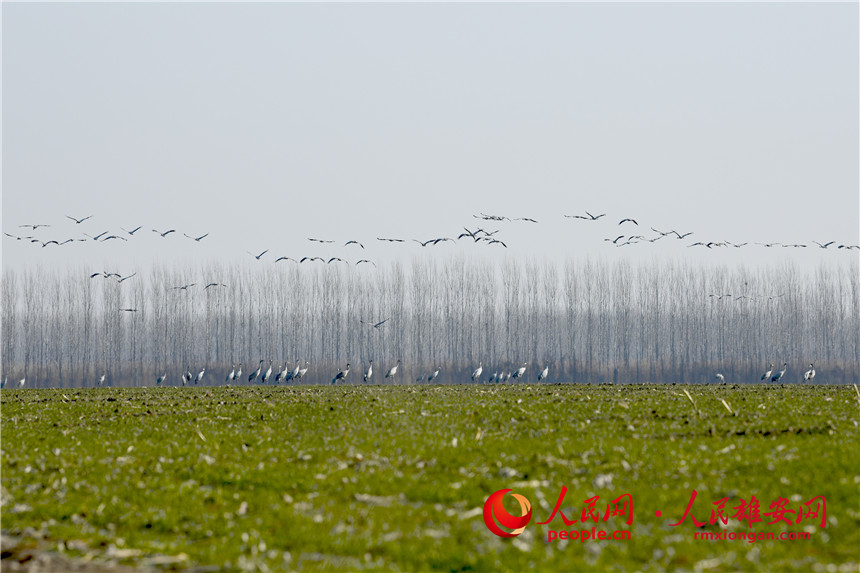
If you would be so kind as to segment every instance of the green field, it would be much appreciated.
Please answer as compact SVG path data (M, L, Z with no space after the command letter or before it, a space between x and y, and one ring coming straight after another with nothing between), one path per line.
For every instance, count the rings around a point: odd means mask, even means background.
M219 570L319 570L544 571L775 570L858 571L860 556L860 402L853 386L594 386L568 385L268 387L59 390L2 390L2 522L5 564L37 559L96 568ZM715 502L727 497L726 514L755 495L764 514L779 496L794 510L817 495L826 497L827 524L810 516L797 525L761 523L694 526L689 519L677 527L694 489L699 493L691 513L707 522ZM563 486L569 489L560 510L568 517L581 515L585 499L599 494L598 510L603 513L607 501L629 493L632 497L632 526L616 515L596 527L630 530L630 540L546 542L549 530L580 529L580 523L566 528L560 515L545 526ZM521 536L500 539L485 527L481 510L490 493L510 487L533 505L533 518ZM807 540L693 540L696 532L810 532ZM513 515L520 506L507 494L504 505Z

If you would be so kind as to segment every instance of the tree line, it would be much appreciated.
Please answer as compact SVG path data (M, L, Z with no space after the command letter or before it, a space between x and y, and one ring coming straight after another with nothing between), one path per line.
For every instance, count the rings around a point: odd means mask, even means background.
M789 264L770 267L701 267L673 262L638 263L571 260L558 264L535 260L494 263L458 257L442 261L420 259L358 269L335 265L245 266L240 269L214 264L188 268L154 267L122 282L80 271L4 270L2 277L2 370L9 380L27 379L27 387L92 387L104 372L107 384L118 386L153 386L158 375L167 374L167 384L177 385L183 372L205 369L204 384L222 384L232 365L242 362L245 375L264 360L263 370L310 362L303 383L327 383L349 362L353 366L347 382L357 382L370 360L374 360L376 383L388 367L402 360L395 383L413 383L440 367L439 383L469 382L472 371L482 363L484 381L495 372L511 372L527 361L526 381L534 382L539 371L549 365L549 382L712 382L717 371L729 382L757 382L770 363L789 366L783 382L799 382L808 363L815 363L817 382L846 383L860 380L860 292L857 263L824 264L812 270ZM202 288L212 281L225 284Z

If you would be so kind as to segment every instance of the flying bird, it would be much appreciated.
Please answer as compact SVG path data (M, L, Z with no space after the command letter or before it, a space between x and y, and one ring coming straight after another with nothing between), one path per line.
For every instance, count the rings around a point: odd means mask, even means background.
M34 230L36 230L41 227L50 227L50 225L46 224L22 224L24 225L19 225L19 227L26 228L31 228Z
M138 309L134 308L120 308L119 311L130 312L138 312Z
M574 218L592 221L595 221L607 214L594 215L587 211L585 211L587 216L579 215L565 215L565 217L570 218Z
M139 226L134 229L130 231L120 227L121 229L122 230L126 232L130 235L133 235L134 233L142 228L142 226Z
M77 224L79 224L88 219L92 217L92 215L84 217L85 218L78 219L74 217L66 215L66 217L72 220Z
M624 218L617 224L620 225L621 225L626 222L632 222L633 224L638 226L638 222L635 220L631 218Z
M156 229L152 229L152 231L158 233L161 237L165 237L169 234L175 232L175 229L171 229L163 232L159 231Z
M369 263L376 267L376 264L371 261L366 259L363 259L356 262L356 266L362 263Z
M213 282L214 283L210 283L205 286L204 289L205 290L211 287L215 287L220 286L224 287L228 286L226 284Z
M191 283L182 286L178 286L172 287L172 289L177 290L182 290L187 291L187 289L191 287L196 285L196 283Z
M258 255L254 255L253 253L249 252L248 253L255 257L258 261L262 259L260 258L269 251L267 250L269 249L265 250Z
M207 233L201 236L197 237L193 237L187 234L183 233L185 237L192 239L197 242L199 242L209 234L210 233Z
M127 239L121 236L115 235L110 235L106 237L100 242L104 242L113 239L117 239L125 241L127 241Z
M513 219L516 221L518 220L525 221L534 223L538 223L538 221L534 220L535 219L524 217L520 217L522 218L517 218Z
M344 246L347 246L351 244L355 244L362 248L363 249L365 248L363 244L358 241L354 240L350 240L346 242Z
M377 237L377 240L382 241L395 242L399 242L401 243L406 241L404 239L388 238L381 238Z
M388 318L376 323L369 322L362 320L360 320L361 323L373 326L374 328L378 328L381 326L391 318Z
M291 257L286 256L282 256L275 260L275 263L279 262L283 260L289 260L297 263L300 262Z
M319 257L309 257L305 256L298 262L302 263L306 261L313 261L318 260L322 262L326 262L323 258Z
M322 243L333 243L336 241L330 240L324 240L316 238L308 238L309 241L317 242Z

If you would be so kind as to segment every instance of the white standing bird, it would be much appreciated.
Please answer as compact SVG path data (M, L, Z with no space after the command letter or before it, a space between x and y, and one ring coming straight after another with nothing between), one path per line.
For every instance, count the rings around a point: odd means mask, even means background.
M437 367L435 371L428 377L427 382L431 382L437 378L440 372L441 368Z
M471 377L472 381L477 383L479 380L483 370L482 367L482 363L481 361L478 368L473 372Z
M262 377L262 383L266 384L268 380L271 375L272 371L272 365L273 361L271 359L270 362L270 366Z
M299 360L297 358L295 368L291 372L287 373L284 379L285 381L294 380L298 379L300 369Z
M159 386L166 381L166 373L158 377L156 381L156 385Z
M345 381L350 369L350 363L347 363L346 367L342 370L338 372L338 373L332 381L331 384L335 384L338 380Z
M717 379L720 383L724 383L725 382L724 375L721 373L716 373L715 375L715 379Z
M396 374L399 366L401 362L402 361L398 360L397 364L393 366L393 367L389 369L385 376L386 379L391 377L392 379Z
M249 383L257 381L256 380L260 374L262 369L262 365L264 361L261 359L259 363L259 365L257 369L249 375L248 380Z
M547 378L548 374L548 366L546 366L539 374L537 378L538 382L539 382Z
M783 368L783 369L775 374L771 377L771 382L778 382L784 375L787 369L787 363L784 363Z
M191 381L192 377L190 370L191 369L186 369L186 372L182 374L182 386L184 386L189 382Z
M106 372L103 372L97 383L98 387L102 386L105 380L106 376Z
M772 374L773 370L773 363L770 363L768 371L767 371L762 375L761 380L766 380L770 378Z
M370 360L369 366L363 377L363 382L368 382L371 378L373 374L373 368L372 366L373 360Z
M514 379L520 379L524 374L526 369L527 363L528 362L524 362L522 366L517 370L512 375Z
M194 381L195 385L199 384L202 380L205 372L205 368L204 368L195 376Z
M285 361L283 366L283 370L279 370L275 377L275 381L279 383L282 379L286 381L286 376L288 375L288 371L287 362Z
M239 367L235 374L231 379L232 380L237 380L241 379L242 371L242 367L243 363L239 362Z
M309 363L307 360L305 368L299 369L297 373L294 377L296 380L300 380L306 373L309 367Z
M814 367L812 363L810 363L810 368L804 375L804 381L808 381L812 382L816 374Z
M26 380L26 376L19 381L19 388L23 388L25 386Z
M227 374L225 378L225 382L228 382L234 379L235 379L236 374L235 365L233 363L231 372Z

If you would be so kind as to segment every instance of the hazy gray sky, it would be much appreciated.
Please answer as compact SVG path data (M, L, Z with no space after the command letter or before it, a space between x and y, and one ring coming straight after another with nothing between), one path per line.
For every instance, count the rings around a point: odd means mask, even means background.
M14 4L2 3L2 230L57 240L144 226L131 240L41 246L3 237L3 266L16 269L31 264L136 267L195 259L254 262L246 252L270 249L263 261L315 254L382 260L432 252L547 257L672 257L755 263L791 258L804 262L857 259L860 252L831 251L838 243L857 243L860 232L860 76L858 3L824 4ZM479 224L499 232L508 247L459 243L426 247L380 243L375 237L428 238L453 235ZM695 232L689 237L616 248L602 240L624 234L654 235L650 227ZM691 242L721 241L807 243L808 249L748 247L705 250ZM480 212L536 219L540 222L480 223L471 216ZM562 217L586 211L608 214L596 223ZM28 222L53 225L33 233L17 226ZM349 238L363 241L367 251L340 246ZM337 247L312 244L307 237L338 240ZM616 225L624 216L636 218L640 228ZM181 235L211 234L198 244ZM178 230L162 240L151 229ZM64 215L93 218L77 226ZM812 241L837 241L825 252Z

